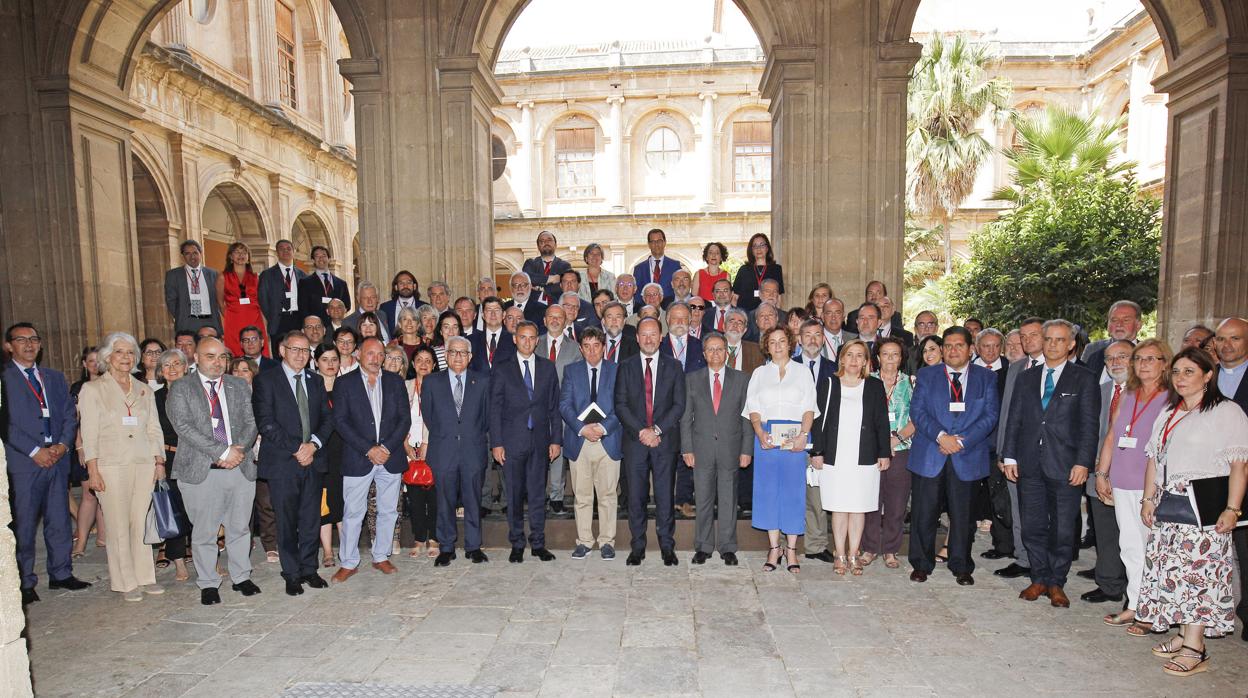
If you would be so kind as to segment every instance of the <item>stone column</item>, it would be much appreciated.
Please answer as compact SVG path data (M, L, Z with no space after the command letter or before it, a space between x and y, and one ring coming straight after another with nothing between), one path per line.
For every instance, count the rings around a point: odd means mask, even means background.
M268 239L272 241L291 238L293 231L293 221L290 215L290 203L292 190L290 178L279 173L269 174L269 204ZM262 257L274 250L253 251L253 256Z
M516 103L521 111L521 119L515 146L515 157L512 163L515 187L514 191L522 217L538 217L540 208L540 190L536 181L540 176L540 163L535 158L535 137L532 111L535 103L526 100Z
M697 152L703 185L700 197L699 208L703 211L712 211L718 209L716 193L717 189L714 162L716 149L715 108L716 92L704 92L698 95L702 102L702 112L697 132Z
M281 109L278 84L276 21L276 8L271 0L256 3L254 46L254 75L257 77L254 96L257 101L268 106Z
M1179 62L1154 82L1158 91L1168 93L1169 119L1158 323L1158 334L1176 345L1187 327L1195 323L1213 324L1230 315L1242 315L1248 304L1248 159L1243 144L1248 143L1248 48L1231 43Z
M358 262L366 278L390 278L394 272L406 265L426 284L434 271L427 247L419 246L419 237L433 234L428 214L416 217L412 199L418 199L417 207L433 198L429 176L413 177L407 184L414 192L402 200L397 199L398 184L394 175L399 139L391 134L391 121L380 60L371 58L352 58L339 60L342 74L351 82L355 106L358 209L362 259ZM406 214L406 221L414 230L403 236L403 246L393 225ZM427 126L427 111L409 111L412 119L422 126ZM351 246L351 235L340 230L344 246ZM392 100L406 102L403 96L395 95ZM427 158L427 148L421 148L419 153ZM406 158L407 162L414 164L414 158Z
M605 176L602 180L606 183L606 198L610 213L625 213L629 210L625 203L627 185L628 169L626 165L622 110L624 96L610 96L606 99L610 107L606 127L606 157L607 164Z
M0 558L7 562L0 566L0 696L19 698L33 695L27 651L26 640L22 635L25 624L25 614L21 604L20 583L17 566L13 563L16 553L16 541L9 524L12 520L9 497L0 497ZM0 444L0 492L8 492L8 479L4 448Z
M325 113L322 120L326 129L324 139L330 146L342 146L347 142L343 128L345 106L344 103L342 77L339 71L338 61L341 57L341 48L338 39L341 28L335 12L326 12L327 31L325 37L326 50L323 71L324 92L326 96Z
M186 29L187 13L185 5L179 5L166 14L160 25L164 34L168 48L189 57L187 47L187 34Z

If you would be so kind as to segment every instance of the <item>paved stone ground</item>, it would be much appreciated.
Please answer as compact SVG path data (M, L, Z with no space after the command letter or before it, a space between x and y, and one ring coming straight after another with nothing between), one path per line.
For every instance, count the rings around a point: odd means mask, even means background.
M342 586L286 597L276 567L257 555L255 580L265 591L247 600L224 586L221 606L201 607L194 584L172 582L172 568L158 573L169 593L128 604L103 584L75 594L38 589L44 600L29 609L31 657L38 696L273 696L297 681L343 681L417 685L464 684L499 687L502 695L579 696L697 694L712 696L997 696L1015 694L1158 696L1243 696L1248 688L1248 645L1232 637L1208 643L1213 667L1206 674L1182 680L1164 675L1148 648L1156 639L1135 639L1099 621L1112 604L1092 605L1075 600L1068 611L1015 598L1026 582L996 578L982 565L973 588L958 587L943 569L924 585L908 582L908 567L890 571L877 562L861 578L837 577L829 564L806 560L800 575L761 571L762 553L744 553L741 567L727 568L716 558L697 568L682 551L680 567L664 568L655 551L639 569L595 558L573 562L565 551L552 563L507 564L505 551L491 551L491 563L476 566L461 559L436 571L429 560L395 556L400 573L389 577L368 568ZM106 575L104 551L93 549L75 569L86 580ZM1092 587L1089 581L1071 582L1072 598ZM1077 569L1090 566L1087 550Z

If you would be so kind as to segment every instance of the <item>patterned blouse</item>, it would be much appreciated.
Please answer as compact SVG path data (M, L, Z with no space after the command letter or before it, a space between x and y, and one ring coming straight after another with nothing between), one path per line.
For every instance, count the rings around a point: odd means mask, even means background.
M888 399L888 412L891 432L900 432L910 421L909 413L913 394L913 377L905 373L899 373L897 385L889 392L889 384L881 378L878 372L873 372L872 376L878 378L885 383L885 388ZM904 451L910 448L910 439L903 440L894 448L894 452Z

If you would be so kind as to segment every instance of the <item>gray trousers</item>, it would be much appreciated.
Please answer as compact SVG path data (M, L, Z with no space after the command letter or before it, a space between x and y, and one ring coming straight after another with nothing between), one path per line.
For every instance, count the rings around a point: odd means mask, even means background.
M713 459L710 463L698 459L693 470L696 517L695 550L709 554L717 550L721 554L738 551L738 544L736 532L737 472L740 468L739 456L728 459ZM674 467L687 468L683 458L678 458ZM715 516L716 504L719 513L717 522Z
M255 496L255 482L247 480L239 469L212 469L203 483L193 484L179 480L179 488L187 514L192 524L191 542L198 587L202 589L220 587L221 581L216 564L218 557L217 541L218 529L223 526L225 531L225 551L231 580L235 585L249 579L252 569L250 558L251 542L250 523Z
M1019 510L1019 501L1017 483L1006 480L1010 497L1012 521L1012 532L1014 544L1015 563L1023 567L1030 567L1030 561L1026 549L1022 541L1022 520Z
M804 554L816 554L827 551L828 527L828 512L822 507L821 491L819 487L806 486L805 517Z
M568 462L562 454L549 463L548 490L547 498L552 502L563 502L565 495L565 476L568 470Z
M1126 569L1121 557L1118 528L1115 508L1104 504L1098 497L1092 496L1087 498L1089 510L1096 533L1096 552L1095 579L1098 587L1108 595L1118 595L1125 592L1127 585Z

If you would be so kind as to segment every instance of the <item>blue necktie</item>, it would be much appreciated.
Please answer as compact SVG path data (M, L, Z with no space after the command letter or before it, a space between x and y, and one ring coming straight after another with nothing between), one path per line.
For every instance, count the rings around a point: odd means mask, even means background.
M1051 368L1047 368L1042 397L1042 408L1046 409L1051 399L1055 389L1055 386L1053 376L1055 369Z
M530 372L528 360L522 361L524 371L523 378L530 403L533 401L533 380ZM533 426L531 407L531 403L530 405L529 414L527 421L527 428L532 430Z
M48 416L42 416L43 434L44 445L52 443L50 424L50 410L41 384L37 376L36 369L32 367L24 369L28 377L28 381L39 399L41 411L41 415L44 410L48 410Z

